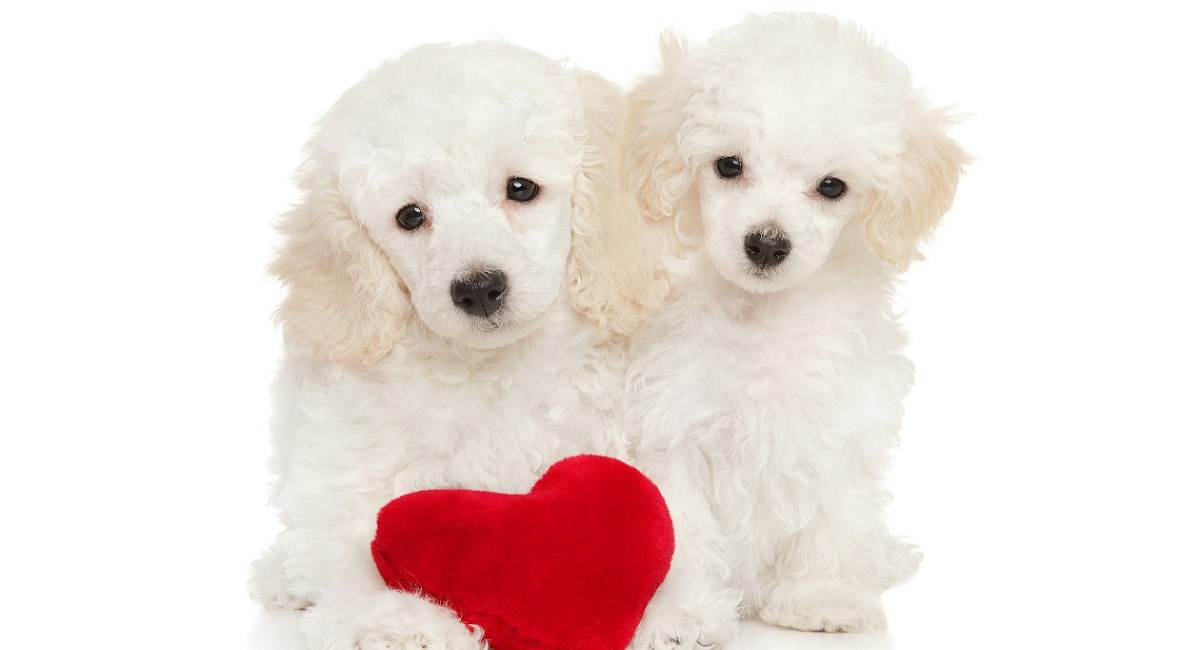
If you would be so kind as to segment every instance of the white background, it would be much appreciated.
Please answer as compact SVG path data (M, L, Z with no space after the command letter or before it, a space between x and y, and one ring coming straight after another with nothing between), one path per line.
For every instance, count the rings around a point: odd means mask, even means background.
M1196 18L1150 2L1077 9L1042 3L797 2L751 5L706 2L570 3L328 2L323 4L23 3L0 16L0 187L0 340L3 344L0 479L4 647L296 648L295 615L264 615L244 595L245 568L275 531L265 504L267 389L280 348L270 317L281 291L263 272L275 241L269 223L295 197L288 181L311 122L366 70L414 43L498 35L627 82L653 64L657 31L669 24L700 38L751 9L810 9L854 19L886 40L934 100L972 115L955 134L977 158L942 229L900 294L918 375L893 473L894 527L924 545L928 557L915 580L889 594L890 637L804 635L747 627L741 648L1198 648L1198 416L1198 131Z

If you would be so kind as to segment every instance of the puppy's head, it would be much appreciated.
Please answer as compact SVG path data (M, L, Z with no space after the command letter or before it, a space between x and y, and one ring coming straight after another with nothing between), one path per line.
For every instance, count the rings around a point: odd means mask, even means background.
M771 292L792 286L821 268L848 227L859 228L881 259L901 268L920 256L918 246L949 208L966 156L945 133L950 121L941 111L930 109L912 86L907 68L853 27L821 15L781 14L753 18L716 34L705 46L693 46L670 34L663 37L661 72L642 80L630 93L629 180L645 217L666 221L682 247L703 247L725 279L753 292Z
M412 318L443 338L476 348L501 347L532 332L567 287L576 308L610 331L626 334L653 297L644 277L655 277L647 256L614 244L637 229L636 209L608 189L618 148L613 124L619 91L597 77L568 70L541 55L503 43L422 46L378 68L348 91L319 123L298 176L305 200L281 222L286 241L272 269L289 290L279 313L290 345L311 356L348 365L370 364L384 357Z

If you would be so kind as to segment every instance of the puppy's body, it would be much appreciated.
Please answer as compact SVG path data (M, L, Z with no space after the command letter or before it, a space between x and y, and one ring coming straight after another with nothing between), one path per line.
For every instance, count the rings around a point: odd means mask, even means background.
M411 327L392 354L366 374L295 358L287 360L276 385L275 468L280 480L273 499L287 528L258 568L257 585L274 585L275 593L259 593L258 598L281 606L318 603L305 622L307 636L321 646L352 638L377 637L447 639L462 647L474 647L470 637L454 617L407 596L385 590L368 551L378 508L396 496L421 489L457 487L512 493L526 492L546 468L556 460L578 453L616 453L610 415L619 395L623 351L609 343L562 300L538 330L510 346L492 350L477 350L450 344L420 327Z
M618 89L594 75L566 69L541 55L499 42L463 46L421 46L373 71L339 100L318 126L297 179L306 196L280 223L286 241L272 269L289 290L280 311L288 353L277 382L273 469L279 478L272 497L285 529L253 569L251 593L267 606L306 608L301 627L310 648L352 650L480 647L480 638L450 611L414 595L386 589L369 553L378 510L396 495L427 488L466 488L516 493L527 491L549 465L570 454L619 452L613 427L624 368L624 341L643 311L663 296L666 286L643 249L634 211L616 190Z
M643 470L664 483L685 544L673 577L680 585L664 589L665 598L678 597L684 610L699 613L701 628L716 640L722 637L718 621L730 617L740 600L752 615L800 629L823 629L827 623L795 600L838 606L864 626L879 624L876 591L907 576L917 565L913 549L893 538L880 515L889 497L879 483L900 424L900 400L913 380L910 364L900 355L905 337L891 311L889 271L857 241L838 245L823 269L783 295L749 293L723 279L706 257L694 253L673 266L671 295L664 313L634 338L629 383L636 395L626 415L641 434L634 451ZM713 582L726 583L732 590L713 591Z
M920 556L887 530L883 479L901 423L901 401L912 383L912 366L901 354L905 338L890 305L895 279L950 204L965 156L945 133L949 121L911 88L907 69L852 26L818 15L782 14L748 19L696 47L669 36L663 40L663 71L645 78L631 91L627 175L650 230L659 233L667 245L672 290L662 313L634 338L624 420L637 461L664 490L680 533L675 564L639 630L638 647L708 647L730 639L740 612L800 630L859 631L882 627L881 590L912 573Z

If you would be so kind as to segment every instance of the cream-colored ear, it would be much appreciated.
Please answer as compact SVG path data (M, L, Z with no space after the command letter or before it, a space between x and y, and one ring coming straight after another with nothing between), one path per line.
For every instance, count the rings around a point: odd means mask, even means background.
M644 77L630 91L627 106L625 145L626 155L625 182L635 197L644 217L653 220L672 218L679 201L689 189L690 179L687 164L679 148L679 138L686 107L698 90L691 59L690 46L684 38L668 30L660 38L661 68L658 73Z
M574 211L571 250L568 262L567 279L572 306L603 329L617 335L629 335L635 330L643 314L657 307L667 292L665 274L659 267L659 259L642 224L632 199L619 182L618 169L621 163L620 129L623 99L621 89L598 75L577 71L576 79L582 96L585 132L582 136L584 155L581 171L576 180L573 198Z
M867 206L862 219L864 233L882 259L901 269L906 268L912 261L924 259L918 248L930 235L942 217L951 207L963 167L970 159L946 131L956 121L943 110L930 109L915 97L909 115L904 147L897 161L897 171L886 188L877 191Z
M313 358L349 366L366 366L377 362L388 353L410 315L411 306L402 283L387 258L352 215L345 198L332 189L319 188L311 191L301 204L285 215L278 227L285 241L271 267L271 272L283 282L288 293L277 313L288 346Z

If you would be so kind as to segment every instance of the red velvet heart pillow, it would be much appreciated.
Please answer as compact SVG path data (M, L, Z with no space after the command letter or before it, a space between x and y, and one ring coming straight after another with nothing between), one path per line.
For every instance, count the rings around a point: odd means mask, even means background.
M384 582L396 589L418 592L455 610L466 624L481 626L492 650L623 650L628 645L652 595L666 576L674 549L673 529L667 508L656 486L637 470L617 460L598 456L575 456L554 464L525 496L466 490L430 490L403 495L381 509L372 552Z

